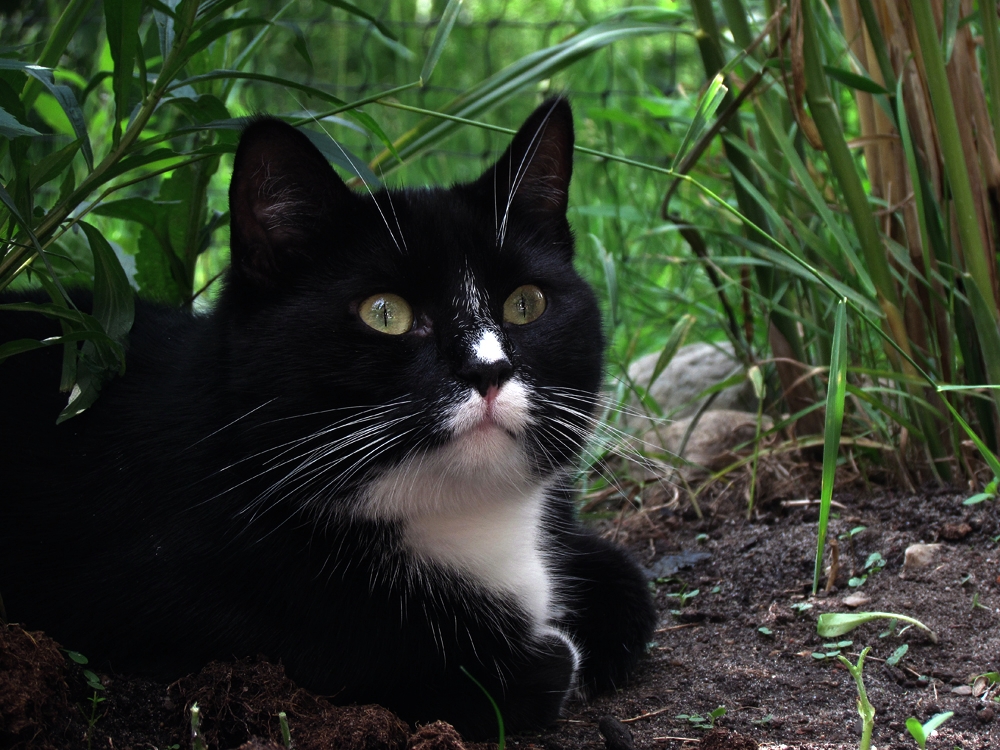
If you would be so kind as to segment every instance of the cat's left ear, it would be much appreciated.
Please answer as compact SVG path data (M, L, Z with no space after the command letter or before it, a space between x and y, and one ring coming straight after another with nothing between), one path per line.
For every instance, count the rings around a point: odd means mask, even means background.
M236 153L229 193L231 233L231 268L235 279L259 288L273 287L284 277L308 261L311 253L324 246L323 239L333 236L335 216L342 214L357 199L305 134L290 125L274 118L256 118L244 130Z
M520 128L503 156L475 182L475 186L493 197L500 207L517 202L519 209L535 214L557 218L564 217L567 209L569 185L571 176L574 139L572 111L567 100L563 98L548 99L534 111Z

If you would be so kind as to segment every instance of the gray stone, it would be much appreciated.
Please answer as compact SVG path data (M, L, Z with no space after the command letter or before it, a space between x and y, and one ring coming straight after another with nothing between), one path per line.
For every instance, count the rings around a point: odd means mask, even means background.
M648 390L650 396L660 407L665 417L680 419L695 414L706 397L696 401L697 396L707 388L743 371L742 363L734 356L732 345L728 341L720 344L696 343L682 347L651 386L650 381L660 353L648 354L633 362L628 371L632 382ZM758 404L750 380L745 378L742 383L719 392L709 408L713 410L725 410L757 412ZM629 422L635 427L640 419L633 417ZM636 401L631 408L642 410Z
M695 417L689 417L674 421L646 431L642 436L647 451L661 448L667 452L679 456L688 462L711 469L721 468L737 459L731 450L739 445L752 442L757 434L757 414L743 411L725 410L711 410L703 413L698 419L681 453L683 440ZM770 429L773 423L769 417L762 415L760 429L762 433Z

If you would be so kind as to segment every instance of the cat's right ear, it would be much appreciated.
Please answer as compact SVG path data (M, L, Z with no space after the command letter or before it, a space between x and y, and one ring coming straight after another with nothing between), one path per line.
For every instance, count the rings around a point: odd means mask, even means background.
M282 277L307 260L320 238L329 237L334 225L334 215L356 198L305 134L284 122L271 118L253 119L244 131L237 149L229 193L231 232L231 272L239 280L264 288L275 286Z

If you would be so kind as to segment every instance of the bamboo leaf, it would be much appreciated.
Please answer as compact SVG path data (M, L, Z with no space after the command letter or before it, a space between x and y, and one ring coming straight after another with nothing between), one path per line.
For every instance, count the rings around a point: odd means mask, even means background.
M449 0L436 29L434 38L426 56L420 75L420 85L423 86L427 84L439 59L460 11L463 0Z
M850 71L828 65L824 65L823 70L829 77L850 88L869 93L874 94L888 95L890 92L867 76L854 73Z
M39 131L21 123L12 115L0 106L0 136L11 139L22 136L26 136L33 137L42 135Z

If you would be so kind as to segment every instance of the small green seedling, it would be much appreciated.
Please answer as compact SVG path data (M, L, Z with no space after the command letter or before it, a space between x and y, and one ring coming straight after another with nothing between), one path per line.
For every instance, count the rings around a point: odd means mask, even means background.
M857 705L858 712L862 719L862 735L859 745L859 750L871 750L871 739L874 725L875 709L868 700L863 680L863 667L865 658L870 651L870 647L866 647L860 654L856 665L852 664L848 659L841 655L837 657L855 680L858 692Z
M904 643L897 648L890 657L887 658L885 663L890 666L896 667L908 651L909 645Z
M278 717L282 739L285 748L289 750L293 748L286 712L282 711L278 713Z
M921 749L925 750L927 740L932 733L940 726L954 715L954 712L950 712L939 713L935 715L925 723L921 724L915 717L911 717L906 720L906 727Z
M91 689L92 694L88 701L90 705L89 715L87 719L87 728L85 736L86 745L89 750L92 742L93 730L104 714L99 714L98 709L101 703L105 702L105 698L99 694L106 690L98 675L89 669L83 669L82 673L86 681L87 686ZM78 652L63 649L68 658L75 663L81 666L86 666L90 662L86 657Z
M190 708L190 720L192 743L192 750L207 750L207 746L201 732L201 720L200 709L196 701Z
M682 714L674 716L677 719L682 719L688 721L694 728L704 730L709 730L713 729L716 721L727 713L726 706L720 706L705 716L698 714Z
M763 636L767 638L774 638L774 632L765 626L758 627L758 632Z
M848 585L853 588L857 588L864 584L869 577L882 570L886 566L886 561L880 552L874 552L869 555L863 568L865 572L860 576L851 578L848 582Z
M996 500L998 496L998 479L995 478L985 486L983 492L975 494L963 501L963 505L972 505L981 503L987 500Z
M688 590L686 583L681 582L681 591L674 593L670 593L666 595L669 598L674 598L678 599L678 610L671 610L671 614L676 614L687 605L689 601L700 594L700 589Z
M790 605L791 609L798 615L800 615L812 608L814 606L810 603L806 602L798 602Z
M893 613L877 612L861 612L857 613L825 613L819 616L817 623L817 633L824 637L836 637L844 634L863 624L879 619L895 619L909 623L925 631L932 642L938 644L938 639L936 634L920 621L907 616Z
M853 640L843 640L836 642L822 644L823 652L813 652L812 657L817 660L831 659L840 657L843 650L853 645Z
M898 623L896 619L892 618L889 622L887 629L879 634L879 638L885 638L891 636L895 633L896 627Z
M498 741L497 746L498 750L505 750L505 732L504 721L498 705L486 688L474 677L467 671L465 667L460 665L460 671L473 682L486 697L494 710L498 726Z

